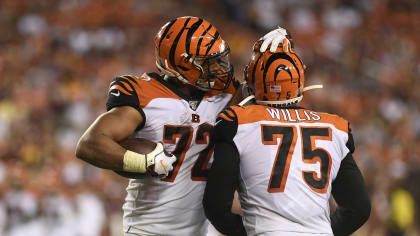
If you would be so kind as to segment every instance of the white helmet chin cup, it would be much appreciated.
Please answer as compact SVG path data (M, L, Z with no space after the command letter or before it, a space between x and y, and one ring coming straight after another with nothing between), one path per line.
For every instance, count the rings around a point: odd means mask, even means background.
M287 100L279 101L261 101L257 100L256 102L257 104L266 105L277 105L283 107L294 105L295 105L301 101L303 97L303 93L302 95L296 98L291 99ZM323 88L323 85L313 85L303 88L303 92L314 89L318 89Z
M301 101L303 97L303 95L299 96L299 97L287 100L279 101L261 101L257 100L256 103L262 105L277 105L283 107L289 106L291 105L295 105Z

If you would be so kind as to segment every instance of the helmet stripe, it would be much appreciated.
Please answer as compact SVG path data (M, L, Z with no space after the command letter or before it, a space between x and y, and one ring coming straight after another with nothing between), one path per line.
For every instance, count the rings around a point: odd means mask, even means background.
M179 39L186 28L187 25L191 19L192 18L187 18L187 20L185 22L183 27L178 34L176 38L175 38L170 50L169 59L172 66L177 72L179 72L177 67L175 63L175 53L178 43Z
M301 64L302 69L304 69L304 65L302 61L298 55L294 52L291 52L292 54L296 56ZM301 86L301 80L299 70L298 72L299 76L298 83L298 88L302 87Z
M283 70L287 72L291 78L292 81L292 75L290 70L286 65L282 64L278 66L275 71L274 78L274 82L276 83L277 76L279 72Z
M255 91L255 76L256 68L258 64L258 63L261 58L263 54L260 53L253 67L252 74L252 79L251 77L252 81L252 87L251 87L253 92L255 93L256 89Z
M298 70L299 70L297 66L294 62L292 58L288 55L284 53L276 53L272 55L271 55L267 61L264 69L263 76L263 85L265 85L266 77L267 72L271 64L276 60L280 58L287 60L290 62L291 62L298 72L298 77L300 81L300 74ZM262 86L264 87L264 94L268 93L267 92L267 90L266 86Z
M165 29L162 35L161 36L158 47L159 51L159 56L160 54L160 47L163 40L167 34L170 29L173 25L178 19L174 19L172 20L171 20Z
M207 33L212 27L211 23L208 27L203 33L200 37L197 47L196 51L196 55L199 55L199 53L202 41L204 37Z
M201 24L202 24L203 20L204 19L199 18L199 20L192 25L188 31L187 35L186 39L187 37L186 44L186 52L189 56L190 52L190 48L191 38L192 36L196 31Z
M213 37L212 41L210 42L205 54L206 56L214 44L217 39L218 39L219 35L220 34L216 31L215 35Z

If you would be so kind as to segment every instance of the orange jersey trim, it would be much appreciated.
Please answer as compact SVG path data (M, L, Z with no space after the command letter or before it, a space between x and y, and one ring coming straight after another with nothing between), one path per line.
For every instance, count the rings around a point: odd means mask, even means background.
M170 98L179 100L183 100L172 91L161 83L160 82L144 73L140 78L135 77L137 84L135 84L129 80L128 81L132 83L135 89L138 96L140 107L143 108L147 106L153 99L160 98ZM132 78L134 76L129 76Z
M252 123L265 120L266 121L278 121L284 123L325 123L332 124L336 128L348 134L348 121L344 119L337 115L327 113L317 112L305 109L284 109L276 108L260 105L251 105L245 107L235 106L231 106L237 115L238 121L238 125Z
M132 89L130 85L129 87L129 84L123 81L121 83L128 89L126 90L133 91L133 89Z
M225 115L226 114L221 113L217 116L223 119L228 121L233 122L233 120Z

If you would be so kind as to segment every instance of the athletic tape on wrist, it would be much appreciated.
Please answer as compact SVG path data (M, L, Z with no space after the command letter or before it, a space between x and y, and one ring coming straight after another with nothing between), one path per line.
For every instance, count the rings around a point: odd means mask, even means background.
M123 170L129 172L146 173L147 170L146 165L146 157L145 155L130 151L131 150L127 150L124 155L123 162Z
M147 167L148 167L155 164L155 157L162 152L164 151L163 146L161 143L157 143L155 149L151 152L145 155L134 152L127 150L125 154L124 153L123 166L123 170L129 172L146 173L147 171Z

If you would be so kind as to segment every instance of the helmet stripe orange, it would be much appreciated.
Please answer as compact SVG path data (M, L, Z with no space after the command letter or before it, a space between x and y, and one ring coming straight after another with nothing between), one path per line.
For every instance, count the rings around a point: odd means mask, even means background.
M219 36L219 32L218 34L217 30L213 37L212 41L210 42L206 51L205 55L207 55L210 50L213 46L215 42L218 38Z
M263 54L260 53L254 65L253 64L252 75L252 84L251 82L252 86L252 90L255 94L256 89L255 91L255 76L256 68L258 64L258 63L261 58Z
M178 19L174 19L170 21L166 27L163 33L162 34L161 38L160 38L158 47L159 53L159 58L160 56L161 44L163 40L166 36L170 29Z
M207 33L212 27L211 23L208 27L203 33L200 37L197 47L196 51L196 55L199 55L199 53L202 41L204 37Z
M276 53L272 55L271 55L267 61L266 65L264 69L263 76L263 84L265 85L266 83L266 75L268 70L270 66L273 62L274 61L280 58L283 59L284 59L292 63L295 68L297 69L298 73L298 80L300 80L300 76L301 76L298 70L299 70L297 66L294 62L292 58L286 54L282 53ZM264 89L264 94L268 93L267 92L267 87L263 85ZM292 75L291 78L292 80Z
M201 25L203 21L203 19L199 18L199 20L192 25L188 31L187 35L186 46L186 52L189 56L190 52L190 49L191 39L193 35Z
M304 69L304 65L302 61L298 55L297 56L295 52L290 52L297 57L301 65L302 69L303 71ZM298 82L298 88L302 87L301 86L301 79L299 71L298 70L299 75Z
M279 72L280 74L280 71L284 70L285 71L288 73L292 81L292 75L290 70L286 65L282 64L278 66L275 71L274 77L274 81L276 84L277 80L277 76Z
M172 66L178 73L179 71L175 63L175 52L178 45L179 38L180 38L184 31L185 31L186 27L191 19L192 18L187 18L187 20L185 22L183 27L178 34L174 40L170 50L169 59Z

